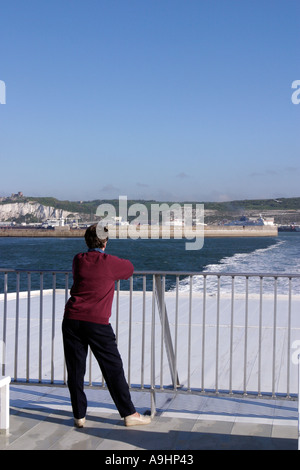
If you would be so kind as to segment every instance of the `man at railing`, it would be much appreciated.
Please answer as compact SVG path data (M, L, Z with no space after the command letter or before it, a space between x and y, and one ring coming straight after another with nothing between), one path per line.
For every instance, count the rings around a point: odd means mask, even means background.
M71 296L66 304L62 328L66 363L68 374L68 384L76 427L84 426L87 406L87 400L84 391L84 380L88 347L89 345L98 362L112 398L122 418L125 418L125 425L130 426L150 423L150 417L141 415L137 413L131 399L129 388L125 378L122 362L115 339L115 335L109 322L114 293L115 281L131 277L134 270L132 263L128 260L121 259L115 256L104 253L108 239L108 229L95 224L86 229L85 240L88 247L88 252L76 254L73 261L73 285L70 292Z

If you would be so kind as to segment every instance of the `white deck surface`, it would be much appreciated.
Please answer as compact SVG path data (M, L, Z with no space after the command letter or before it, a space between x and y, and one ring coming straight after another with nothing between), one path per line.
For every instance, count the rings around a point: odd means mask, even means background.
M148 450L165 451L174 451L210 450L238 450L243 449L266 450L297 450L298 441L297 410L297 401L283 400L228 397L213 397L164 393L157 394L157 413L150 425L126 428L121 420L107 391L90 388L86 389L89 404L86 425L82 430L74 428L68 391L65 387L25 386L11 384L11 417L10 435L0 437L0 450L102 450L101 458L105 457L107 451L126 451L131 455L130 451ZM132 392L132 398L139 412L143 412L149 409L149 392Z

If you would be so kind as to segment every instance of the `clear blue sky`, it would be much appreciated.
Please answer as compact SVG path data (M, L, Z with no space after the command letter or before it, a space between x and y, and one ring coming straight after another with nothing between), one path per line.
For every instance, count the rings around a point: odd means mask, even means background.
M56 197L60 199L85 200L119 197L171 200L210 201L300 196L300 106L292 103L292 82L300 79L300 0L0 0L0 79L6 83L6 104L0 104L0 196L23 190L24 195Z

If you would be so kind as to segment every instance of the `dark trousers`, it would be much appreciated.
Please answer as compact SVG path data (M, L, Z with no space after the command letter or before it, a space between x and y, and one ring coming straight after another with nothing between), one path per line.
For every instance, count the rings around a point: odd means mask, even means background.
M132 414L136 411L131 399L129 388L125 378L122 361L117 346L114 333L111 325L105 325L76 320L64 319L62 325L65 358L68 375L68 385L74 417L78 419L82 418L86 415L87 401L84 391L84 377L86 369L86 360L89 345L99 365L112 398L122 418Z

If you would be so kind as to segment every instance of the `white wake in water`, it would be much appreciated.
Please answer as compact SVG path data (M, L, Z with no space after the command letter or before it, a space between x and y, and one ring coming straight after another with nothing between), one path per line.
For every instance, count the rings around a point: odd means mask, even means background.
M250 274L300 274L299 244L291 244L285 240L279 240L268 248L257 249L249 253L237 253L232 256L222 258L218 264L209 264L203 269L203 273L211 273L218 274L227 273ZM229 294L232 290L232 276L222 276L220 279L220 292ZM207 275L206 280L207 293L217 293L218 278L214 275ZM234 282L234 292L239 293L245 293L246 287L246 283L245 276L236 276ZM288 294L289 288L289 279L278 277L277 284L277 294ZM249 293L256 294L260 293L260 279L257 277L249 277ZM263 292L269 294L273 294L275 284L274 277L263 279ZM194 276L192 281L193 291L203 292L203 276ZM180 281L179 286L179 291L188 291L190 288L190 278L185 278ZM292 290L293 294L300 294L300 278L292 280Z

